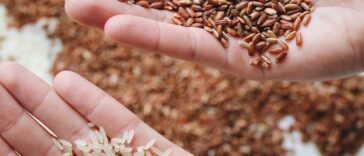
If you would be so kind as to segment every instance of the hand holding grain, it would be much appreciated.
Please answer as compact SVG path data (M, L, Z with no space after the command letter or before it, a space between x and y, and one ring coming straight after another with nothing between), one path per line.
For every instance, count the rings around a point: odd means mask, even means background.
M102 1L94 0L66 0L66 10L69 16L80 23L96 27L104 30L107 37L120 42L139 47L170 56L216 67L243 77L250 79L257 79L262 80L267 79L290 80L320 80L333 79L353 75L363 71L364 67L364 37L358 34L364 34L364 1L356 0L346 1L338 0L334 1L330 0L319 0L315 1L316 10L312 15L312 20L309 26L300 28L304 39L303 47L290 46L288 58L281 64L273 65L272 69L262 69L253 67L249 65L249 57L245 49L243 49L237 44L238 40L235 38L230 38L230 46L226 49L212 36L203 29L187 27L183 27L169 24L169 21L173 15L173 12L141 8L143 7L128 4L113 0L106 0ZM292 42L290 44L294 45L296 43Z
M0 155L17 156L16 151L24 156L60 156L63 154L52 144L52 136L35 121L30 114L34 116L42 122L60 138L72 142L76 140L88 138L88 135L91 129L88 125L89 121L100 127L103 127L110 138L122 135L122 132L126 130L135 130L135 136L131 145L133 146L144 145L149 141L153 139L157 139L156 147L162 150L172 149L172 156L187 156L192 155L176 145L170 142L145 124L126 108L104 92L92 84L75 73L66 71L57 75L54 81L54 89L29 71L17 64L8 62L0 64L0 151Z

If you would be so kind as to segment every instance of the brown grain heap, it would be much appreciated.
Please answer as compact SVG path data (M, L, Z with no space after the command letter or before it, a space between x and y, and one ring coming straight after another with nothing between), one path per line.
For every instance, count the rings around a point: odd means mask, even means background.
M276 63L281 62L287 55L288 47L285 41L278 40L282 35L286 41L292 41L295 37L297 46L302 46L303 41L302 34L298 31L301 24L307 25L311 18L311 13L313 9L311 0L239 0L235 1L229 0L188 0L154 1L140 0L138 1L128 1L148 8L163 9L178 12L171 20L173 24L189 27L197 27L202 28L213 35L225 47L229 47L229 39L228 35L235 37L242 38L238 44L242 47L247 49L249 55L253 57L250 61L251 65L269 68L272 62L270 58L262 54L268 52L273 55ZM279 48L270 49L270 47L280 42ZM256 52L259 55L255 56Z
M277 123L282 117L291 114L296 120L293 129L301 132L304 140L314 142L320 150L323 156L333 156L354 155L364 143L364 77L356 77L326 82L306 82L296 83L267 81L263 83L253 81L249 81L226 74L214 69L207 68L191 63L123 47L122 45L103 41L103 35L100 31L74 23L66 15L63 8L64 0L0 0L7 7L9 16L13 17L13 25L19 26L36 21L44 17L54 17L62 24L58 25L56 32L49 35L62 39L63 47L53 66L53 74L63 70L71 70L79 73L109 93L149 125L170 140L196 155L209 156L242 156L293 155L288 151L282 148L283 136L282 130L278 128Z

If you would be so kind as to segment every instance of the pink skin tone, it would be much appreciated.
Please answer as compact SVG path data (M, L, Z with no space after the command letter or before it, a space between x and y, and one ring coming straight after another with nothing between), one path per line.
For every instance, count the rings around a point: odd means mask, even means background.
M316 1L318 7L313 15L310 25L300 29L304 38L304 47L298 48L291 42L288 58L281 64L275 65L271 69L267 70L251 67L248 63L249 58L246 51L237 45L237 39L231 38L229 48L225 49L209 34L203 30L195 28L188 28L167 24L173 13L166 11L159 11L126 4L113 0L66 0L66 10L70 17L79 23L95 27L104 30L107 37L125 44L135 46L166 55L215 67L248 79L267 80L324 80L350 76L363 71L364 39L360 34L364 34L364 20L361 16L364 12L364 1L320 0ZM110 137L120 136L123 131L133 129L137 132L133 146L144 144L154 138L159 139L156 146L162 150L173 148L173 155L180 156L192 155L166 139L145 124L126 108L101 90L75 73L67 71L59 73L55 78L53 87L47 84L22 66L9 62L0 64L0 117L0 155L16 156L15 151L26 156L33 156L43 155L56 156L62 154L52 145L51 137L26 111L35 116L61 138L72 141L79 139L85 139L90 129L87 125L88 121L105 128Z
M103 91L75 73L67 71L61 72L55 77L53 87L47 84L25 68L15 63L7 62L0 64L0 135L0 155L15 155L14 150L25 156L62 156L61 152L53 145L51 140L52 136L37 123L27 112L31 113L55 133L58 137L72 142L78 139L86 139L91 129L87 124L91 122L100 127L104 127L109 137L121 137L124 131L133 129L135 133L132 145L136 148L137 146L144 145L152 139L157 139L156 147L162 150L172 149L174 155L181 156L187 156L192 155L166 139L143 122L135 115L125 107ZM76 151L77 155L81 152Z
M66 10L69 16L74 20L82 24L92 26L104 30L105 36L121 43L138 47L169 56L215 67L248 79L263 80L289 80L293 81L306 80L322 80L335 79L354 75L363 71L364 65L363 57L364 55L364 38L360 34L364 34L364 19L362 15L364 12L364 1L324 0L319 0L315 1L317 9L312 15L312 22L307 26L301 26L300 30L303 35L304 42L302 47L298 48L293 41L289 43L290 47L289 54L286 60L280 64L274 64L271 69L260 69L249 65L249 57L246 50L238 46L238 39L234 38L230 38L230 47L225 50L213 36L203 30L198 28L189 28L168 24L173 12L153 10L127 4L112 0L99 1L97 0L66 0Z

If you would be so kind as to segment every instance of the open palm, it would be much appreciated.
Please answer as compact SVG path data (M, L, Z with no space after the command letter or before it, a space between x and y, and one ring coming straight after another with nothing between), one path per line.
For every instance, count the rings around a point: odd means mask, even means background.
M125 130L135 130L135 136L131 145L135 148L139 145L145 145L150 139L157 139L156 147L162 150L171 149L174 156L188 156L192 155L166 139L148 126L129 110L106 93L78 75L68 71L62 72L56 76L53 87L50 86L35 75L23 67L14 63L8 62L0 64L0 156L18 156L18 154L25 156L60 156L63 154L52 143L52 135L50 134L33 119L32 115L38 119L61 139L65 139L72 142L79 139L87 139L91 130L92 130L88 124L90 122L100 127L104 128L110 138L116 137L120 137ZM80 151L76 151L76 155L81 155Z
M308 80L318 80L331 79L348 76L361 72L364 68L364 63L363 59L364 53L364 17L364 1L358 0L319 0L315 2L316 10L313 14L311 24L307 27L300 27L304 38L304 45L300 48L296 47L293 42L291 43L288 58L280 64L273 65L271 69L262 69L249 65L249 58L246 49L242 49L237 43L238 39L234 38L230 38L230 45L228 49L223 48L217 40L203 29L177 26L168 23L173 15L173 12L141 8L143 7L128 4L113 0L66 0L66 10L70 17L82 24L93 26L104 30L107 37L122 43L143 48L148 50L166 55L215 67L246 78L251 79Z

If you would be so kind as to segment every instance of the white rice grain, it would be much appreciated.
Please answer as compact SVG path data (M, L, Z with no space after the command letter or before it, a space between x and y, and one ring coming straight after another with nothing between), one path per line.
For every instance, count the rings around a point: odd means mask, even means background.
M163 156L170 156L172 153L172 149L169 149L165 151L162 155Z
M135 152L133 155L134 156L144 156L145 152L145 151L142 150L142 151Z
M53 138L52 137L52 141L55 146L60 150L63 151L64 149L60 142L57 140Z
M163 155L163 152L157 148L152 146L151 149L151 151L155 154L159 156Z
M98 142L97 137L95 133L96 132L91 131L89 134L89 138L90 138L93 144L97 144Z
M151 152L147 151L145 152L145 156L152 156Z
M144 151L144 146L138 146L137 149L138 152L143 151Z
M128 144L130 144L133 138L135 133L134 130L130 130L126 141L127 141Z
M148 150L155 144L157 140L155 139L154 139L150 141L144 146L144 150Z

